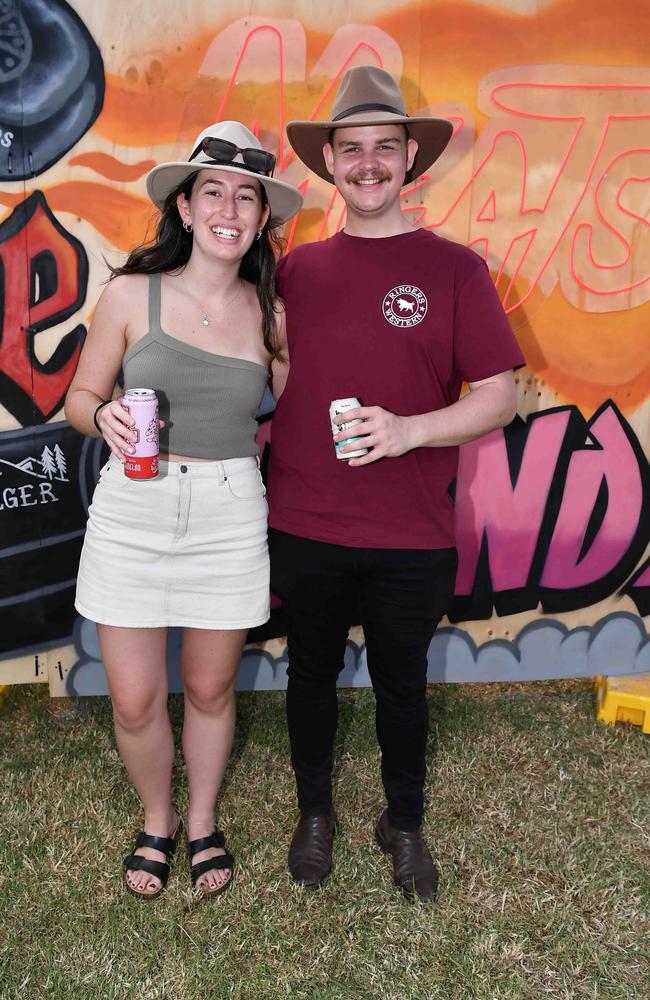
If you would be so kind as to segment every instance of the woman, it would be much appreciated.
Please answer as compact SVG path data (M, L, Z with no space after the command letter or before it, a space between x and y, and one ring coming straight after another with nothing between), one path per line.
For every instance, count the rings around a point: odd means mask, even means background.
M287 221L302 205L301 195L290 185L271 177L275 160L239 122L219 122L200 133L187 162L162 163L147 176L147 192L162 212L154 242L134 250L123 267L115 269L99 300L65 407L69 422L87 436L103 435L111 452L93 497L79 570L76 609L96 623L112 701L118 747L144 808L144 830L124 863L127 888L141 899L153 899L164 889L182 825L171 799L171 774L174 751L167 706L166 642L168 626L183 626L182 673L185 696L183 743L189 786L188 834L193 885L206 896L220 895L231 883L233 862L214 823L215 804L232 744L235 718L234 683L247 630L269 619L265 497L257 459L255 415L272 370L275 391L287 374L278 346L284 342L283 315L274 297L274 227ZM124 475L125 456L133 452L132 419L112 392L121 369L126 390L142 386L156 390L160 401L162 459L157 479L133 481Z

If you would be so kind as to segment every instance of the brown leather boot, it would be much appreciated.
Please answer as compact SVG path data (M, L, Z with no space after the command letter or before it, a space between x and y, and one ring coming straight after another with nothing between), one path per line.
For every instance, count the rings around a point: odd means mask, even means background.
M291 842L288 859L290 873L293 880L304 886L312 888L318 887L328 876L332 867L332 846L333 836L336 829L336 817L332 810L329 814L309 816L301 816Z
M419 831L401 831L394 828L388 821L387 810L383 811L377 824L375 835L381 849L392 857L395 885L410 899L418 898L424 901L430 901L435 898L439 877L438 871Z

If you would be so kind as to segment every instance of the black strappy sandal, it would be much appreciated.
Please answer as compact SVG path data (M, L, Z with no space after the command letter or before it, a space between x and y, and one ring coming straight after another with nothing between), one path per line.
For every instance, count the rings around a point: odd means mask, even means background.
M213 898L225 892L231 884L233 879L234 858L229 852L191 865L191 876L192 888L196 890L196 881L205 873L214 869L231 869L231 876L224 884L213 890L204 888L199 889L203 898ZM188 848L190 863L195 855L209 848L226 849L223 831L215 830L211 835L188 842Z
M167 861L163 862L152 860L140 855L133 853L125 857L123 863L125 884L128 891L139 899L151 900L156 898L162 893L166 886L170 872L172 858L176 850L183 828L182 820L180 819L174 836L170 838L149 835L144 832L139 833L136 839L134 850L144 847L159 851L167 856ZM136 871L143 871L159 879L161 883L160 888L153 892L140 892L129 885L127 877L127 870Z

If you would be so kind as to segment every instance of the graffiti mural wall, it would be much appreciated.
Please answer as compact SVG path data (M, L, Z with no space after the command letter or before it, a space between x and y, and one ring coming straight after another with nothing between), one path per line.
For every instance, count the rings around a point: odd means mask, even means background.
M406 218L472 247L485 258L529 365L519 373L519 415L510 427L463 447L456 489L459 565L455 602L431 649L430 679L528 678L650 670L650 646L643 617L650 613L649 507L650 369L650 66L646 0L619 0L614 10L605 0L365 0L349 24L350 6L336 0L319 8L276 0L271 3L111 0L110 5L83 0L0 0L0 683L49 682L53 694L105 691L94 625L77 618L72 601L86 512L103 457L101 441L84 439L64 421L62 406L106 272L105 259L115 263L150 231L155 216L144 192L144 177L154 162L182 158L201 127L221 117L246 122L278 156L277 174L301 187L306 205L285 233L290 246L332 235L345 224L344 206L336 192L297 161L285 139L287 120L326 117L340 76L351 65L374 62L400 77L409 112L448 117L455 128L446 156L402 191ZM240 672L240 687L283 687L286 667L280 609L269 627L252 635ZM341 684L368 684L362 634L352 632ZM260 444L272 439L272 404L260 420ZM172 683L177 685L178 635L169 636Z

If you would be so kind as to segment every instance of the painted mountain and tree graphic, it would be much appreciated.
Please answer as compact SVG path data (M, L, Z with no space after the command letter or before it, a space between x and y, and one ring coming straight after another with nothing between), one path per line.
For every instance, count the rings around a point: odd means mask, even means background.
M0 563L3 571L0 575L0 659L9 652L33 645L34 641L51 642L70 636L76 613L73 606L75 581L88 507L100 467L106 457L104 442L100 439L88 439L63 422L44 427L16 429L0 435Z
M29 456L14 464L0 458L0 475L4 474L2 466L8 466L35 476L42 479L56 479L63 482L68 482L67 465L64 453L57 442L52 449L48 444L44 446L39 459Z

